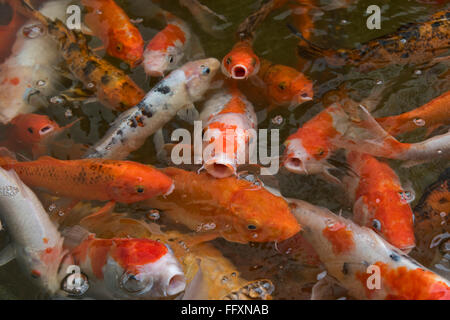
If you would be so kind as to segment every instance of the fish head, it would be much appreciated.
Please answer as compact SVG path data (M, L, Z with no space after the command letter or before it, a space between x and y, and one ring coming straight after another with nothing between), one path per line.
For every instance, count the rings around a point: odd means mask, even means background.
M301 228L297 221L290 211L288 205L284 199L276 196L259 186L249 185L249 189L244 189L239 191L234 194L230 202L230 208L233 215L233 220L232 225L234 229L223 234L224 238L230 241L245 243L250 242L261 242L282 241L287 239L298 233Z
M108 191L112 200L124 203L132 203L152 198L159 195L168 195L173 191L174 187L173 180L161 172L151 166L132 162L134 163L125 163L121 165L125 166L121 175L115 179L113 183L110 186Z
M298 137L293 137L287 139L285 143L286 148L284 152L283 161L283 166L289 171L298 174L306 175L322 173L329 168L329 165L323 160L327 158L317 158L306 149L303 143L302 138Z
M203 95L209 88L212 81L219 69L220 63L217 59L213 58L208 58L189 62L182 66L181 69L185 73L186 81L186 88L192 101L196 101L200 99Z
M275 104L293 106L312 100L314 95L313 90L313 83L303 74L292 68L281 65L275 65L266 75L264 79L268 86L268 94L270 98Z
M245 79L258 73L260 66L260 61L257 55L253 51L252 46L241 46L237 45L223 58L221 66L222 67L222 71L225 75L234 79Z
M178 67L184 56L184 52L176 47L172 46L164 49L160 48L153 48L150 44L145 51L144 54L143 64L145 72L150 76L155 77L163 77L167 72L172 70Z
M118 58L127 63L131 68L135 68L142 62L144 49L144 42L138 30L120 30L116 32L114 36L116 40L111 41L107 49L108 53L113 56Z
M13 137L20 142L28 145L32 145L41 141L45 138L57 132L60 128L58 124L45 115L33 114L23 114L19 115L12 119L10 123L13 127L11 132L13 133Z
M181 267L170 248L161 242L155 241L148 239L124 238L120 239L113 239L113 245L111 249L109 258L103 269L104 280L114 296L122 298L145 299L172 296L179 293L185 289L186 283L185 277Z

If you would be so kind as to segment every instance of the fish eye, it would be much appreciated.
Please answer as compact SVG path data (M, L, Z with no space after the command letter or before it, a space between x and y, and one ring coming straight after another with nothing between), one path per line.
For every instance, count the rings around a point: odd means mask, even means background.
M286 89L286 85L285 82L280 82L282 83L279 83L278 87L279 89L284 90Z
M228 57L226 61L226 64L229 64L227 65L231 64L232 59L230 58L232 57Z
M34 132L32 127L28 127L27 130L29 133L33 134Z
M303 93L302 92L301 97L303 97L305 98L309 96L308 93Z
M372 222L372 227L377 230L380 231L381 231L381 222L379 220L375 219L373 219Z
M169 62L169 63L173 63L174 61L174 57L171 55L168 56Z
M201 66L202 68L202 74L205 75L209 74L210 72L210 68L206 66Z
M252 66L255 67L257 62L255 58L252 58L251 61Z
M141 193L143 193L145 190L143 186L136 186L136 192Z
M127 272L125 272L122 276L120 280L120 287L124 289L126 291L130 293L137 293L142 291L145 289L153 286L153 279L151 278L146 279L142 280L138 279L135 275Z
M53 127L49 125L47 126L46 126L40 129L40 134L45 134L47 132L52 130L53 128Z
M253 224L248 224L250 225L247 225L248 230L256 230L257 228L257 226Z
M116 50L119 52L121 52L123 48L123 44L120 43L116 45Z

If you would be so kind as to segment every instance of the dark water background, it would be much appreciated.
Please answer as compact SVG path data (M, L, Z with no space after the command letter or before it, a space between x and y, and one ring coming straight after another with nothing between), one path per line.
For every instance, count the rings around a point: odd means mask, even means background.
M446 65L440 64L423 70L418 66L392 66L367 73L359 73L348 68L332 69L321 63L309 63L301 69L309 78L315 81L316 95L319 99L303 104L292 112L286 109L275 110L267 115L262 111L265 105L256 105L259 117L259 128L279 128L281 142L301 125L322 110L321 95L329 90L335 90L341 82L346 81L363 96L367 96L378 81L391 81L383 94L383 98L374 115L381 116L398 114L420 106L450 89L450 84L440 77L447 69ZM317 11L314 17L314 27L311 40L322 47L331 48L351 48L382 35L391 33L404 24L424 19L448 5L421 4L417 1L396 0L392 1L361 0L345 8L329 11ZM308 289L302 289L300 284L310 281L318 271L300 263L288 255L277 252L272 244L260 244L242 245L216 239L213 243L237 266L245 279L270 278L275 285L274 299L295 299L308 298ZM250 0L202 0L204 4L227 18L231 23L226 30L226 38L216 39L202 31L188 11L180 6L176 0L161 1L161 6L189 22L200 38L207 55L221 59L230 49L235 41L234 31L241 21L258 7L260 1ZM82 120L70 129L70 135L76 142L90 144L94 143L105 133L116 114L97 103L89 103L77 108L72 106L51 106L38 112L47 114L61 125L66 124L81 116ZM282 8L272 13L258 31L255 46L256 53L262 57L278 63L295 67L297 63L295 48L297 40L285 25L292 19L286 14L287 8ZM349 215L351 210L345 200L345 192L316 177L301 176L282 171L277 175L283 195L301 199L326 207L335 212L342 210L344 215ZM403 168L400 162L389 161L404 183L411 186L416 195L416 200L410 204L415 205L426 187L435 181L439 175L450 163L443 161L434 161L410 168ZM0 299L35 299L43 296L36 288L32 287L20 272L15 261L0 269ZM131 155L132 160L162 166L156 158L152 138L141 149ZM372 4L380 5L382 18L381 30L367 30L365 9ZM146 92L152 87L141 67L131 72L133 78ZM146 42L155 34L160 26L156 24L139 23L138 26ZM424 130L417 130L412 134L402 137L401 141L420 141L424 135ZM285 119L279 127L269 120L280 114ZM176 119L170 126L176 127L188 125ZM72 108L73 116L68 118L64 115L68 107ZM128 1L116 0L127 11ZM5 234L0 232L0 243L4 240ZM120 65L117 60L107 57L111 62ZM94 39L90 44L98 46L98 41ZM324 78L324 70L328 70L328 77ZM321 0L322 5L331 1ZM171 224L163 219L161 223ZM132 0L145 2L149 0ZM139 18L130 14L132 18Z

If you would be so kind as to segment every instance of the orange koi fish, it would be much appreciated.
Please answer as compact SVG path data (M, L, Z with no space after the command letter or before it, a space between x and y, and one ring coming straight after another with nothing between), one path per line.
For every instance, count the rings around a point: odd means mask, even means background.
M258 93L266 97L270 104L268 109L270 110L277 107L294 106L299 105L307 101L312 100L314 96L313 87L313 83L302 73L293 68L284 65L276 64L264 59L260 59L261 65L258 74L250 79L252 84L258 89Z
M395 33L372 40L355 49L344 49L334 50L321 48L313 44L303 37L299 32L295 33L303 40L298 46L297 50L298 54L301 58L308 59L319 57L324 57L329 64L339 66L346 65L350 65L358 67L360 71L367 71L376 69L395 64L419 64L428 62L439 55L444 53L449 49L450 29L450 12L447 10L436 13L427 21L408 25L401 28Z
M272 194L263 188L245 180L241 180L231 177L216 179L205 173L190 172L174 168L166 168L161 171L172 178L175 184L175 191L167 197L160 197L147 201L146 204L161 209L174 220L182 223L191 229L201 232L209 231L214 236L221 236L229 241L242 243L255 242L281 241L290 238L300 230L300 226L289 211L287 204L285 200Z
M237 88L234 84L229 89L216 94L206 101L203 111L200 115L200 119L204 125L204 129L209 140L205 142L205 146L203 160L203 166L209 174L217 178L222 178L236 174L237 166L243 163L247 163L249 147L252 138L249 129L256 130L257 124L257 118L253 106Z
M31 151L34 157L42 155L46 153L47 146L50 141L63 131L71 127L77 120L63 127L61 127L55 122L45 115L33 114L20 114L11 120L6 130L6 139L5 144L8 149L16 151L26 150L27 151Z
M115 201L125 203L131 203L144 200L159 195L169 194L173 189L173 183L172 179L150 166L130 161L119 161L95 159L77 160L59 160L45 155L34 161L20 162L8 157L0 157L0 166L8 170L13 169L28 186L41 188L59 196L82 200Z
M90 283L89 295L93 297L115 299L146 299L171 296L179 293L185 289L185 278L181 267L170 248L160 242L148 239L128 238L98 239L91 234L70 252L74 264L80 266L81 270L87 275Z
M351 152L347 156L347 160L350 166L357 176L353 177L348 176L344 178L344 182L354 203L353 212L353 221L361 225L371 228L385 239L391 244L407 253L415 246L414 230L413 223L413 213L411 208L407 201L401 196L405 194L398 177L392 169L385 163L379 161L370 155Z
M260 66L260 61L257 55L253 52L251 41L247 40L243 40L236 43L232 50L223 58L221 67L223 74L234 79L246 79L249 77L258 73Z
M302 234L311 244L319 255L327 270L328 274L336 279L342 286L348 290L351 296L360 299L371 299L378 300L382 299L423 300L450 300L450 282L429 270L384 240L369 228L359 226L351 221L336 215L324 208L314 206L304 201L291 199L290 203L293 213L299 222L305 227ZM379 281L373 281L375 271Z
M448 168L441 175L436 182L427 187L425 191L414 210L415 218L415 232L417 240L417 245L411 254L420 262L427 265L436 265L440 264L444 266L449 263L448 255L450 248L449 244L450 242L450 168ZM436 271L443 275L450 276L449 268L441 268Z
M411 111L403 113L399 115L375 119L386 131L395 136L400 134L409 132L414 130L421 126L426 126L429 133L440 126L450 124L450 90L441 95L422 106Z
M141 63L144 47L144 41L138 29L133 24L125 12L116 4L114 0L82 0L81 2L86 9L85 22L87 26L91 29L95 36L99 37L106 48L107 53L112 56L120 59L129 64L133 68Z
M177 68L187 60L197 59L204 56L203 50L197 37L192 32L187 23L169 12L159 9L161 15L165 16L166 27L155 35L150 41L145 49L143 65L146 73L151 76L156 77L162 77L167 72Z
M87 89L95 93L100 102L106 106L119 111L124 111L139 103L145 95L142 89L137 86L131 78L126 75L123 71L115 67L103 59L94 54L87 45L87 41L83 34L75 30L68 29L59 19L52 20L43 15L32 7L28 0L21 0L22 9L28 15L34 18L46 26L49 36L59 44L59 48L68 68L74 76L82 82Z

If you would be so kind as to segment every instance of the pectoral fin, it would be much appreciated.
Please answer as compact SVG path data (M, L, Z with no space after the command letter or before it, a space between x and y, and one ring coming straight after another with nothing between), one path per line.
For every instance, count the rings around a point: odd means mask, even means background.
M187 122L192 123L196 120L200 119L199 118L199 113L193 104L190 104L180 110L179 110L177 114L179 118Z
M16 252L14 247L12 244L8 244L7 246L0 251L0 266L2 266L8 263L13 260L16 256Z

